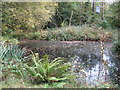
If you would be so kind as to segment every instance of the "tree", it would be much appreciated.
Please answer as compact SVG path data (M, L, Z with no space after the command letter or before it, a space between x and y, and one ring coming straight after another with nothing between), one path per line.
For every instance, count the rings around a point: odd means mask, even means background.
M112 26L119 28L120 28L120 16L119 18L120 12L120 1L118 2L114 2L111 6L110 4L110 9L112 13L110 17L109 17L111 21L110 21Z
M57 22L56 22L58 25L58 27L68 25L79 25L84 24L88 22L88 18L92 16L92 7L90 2L71 2L73 3L69 2L63 2L61 3L62 2L58 3L58 8L56 12L56 17L55 17Z
M28 31L33 30L39 30L44 26L46 22L50 21L51 17L55 14L56 6L57 8L57 3L43 2L6 2L2 3L2 14L3 30L7 31L12 30L12 31L19 30L19 29L25 31L23 32L30 30Z

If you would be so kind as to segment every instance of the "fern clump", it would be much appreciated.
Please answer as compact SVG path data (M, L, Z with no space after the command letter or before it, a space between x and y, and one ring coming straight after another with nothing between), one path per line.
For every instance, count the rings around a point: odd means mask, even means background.
M31 65L25 64L25 68L27 72L29 77L30 77L33 82L38 82L36 83L43 82L57 82L67 80L70 74L70 71L68 70L71 65L70 63L64 63L64 58L59 57L54 59L54 60L51 61L51 59L50 61L48 55L44 55L42 59L40 59L38 54L36 52L36 54L32 56L32 60L33 64Z

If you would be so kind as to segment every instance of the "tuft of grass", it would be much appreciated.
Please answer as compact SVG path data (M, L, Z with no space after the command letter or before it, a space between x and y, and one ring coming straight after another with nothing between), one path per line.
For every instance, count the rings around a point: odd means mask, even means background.
M0 36L0 44L7 43L12 43L16 44L19 43L17 39L13 38Z
M37 85L38 84L33 84L29 82L24 81L21 79L11 76L13 75L9 76L9 77L6 81L2 81L2 84L0 85L0 89L5 88L91 88L95 89L100 88L109 88L107 89L112 88L116 88L117 90L117 86L110 85L112 84L110 82L106 83L99 83L98 81L98 86L93 86L86 83L82 84L78 82L73 81L71 82L59 82L49 83L51 84L47 83L41 83Z
M0 78L6 79L7 76L12 73L20 73L20 68L19 70L17 69L23 60L24 56L25 50L18 47L18 45L10 44L1 44L0 47L0 54L1 52L0 57L1 65L0 69L2 73L1 77Z

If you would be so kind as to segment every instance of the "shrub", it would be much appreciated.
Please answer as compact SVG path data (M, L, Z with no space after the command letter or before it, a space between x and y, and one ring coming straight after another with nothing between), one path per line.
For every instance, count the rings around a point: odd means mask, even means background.
M56 8L57 7L57 3L45 2L31 2L33 3L29 2L3 2L2 5L2 34L6 35L9 34L13 33L14 31L23 30L24 32L31 31L34 29L35 30L40 30L45 24L47 22L51 20L53 14L54 16Z
M31 37L27 37L31 40L36 40L41 39L41 33L40 32L36 32L34 33L30 33L29 36Z
M0 44L8 43L12 43L17 44L18 42L18 40L14 38L6 37L0 36Z

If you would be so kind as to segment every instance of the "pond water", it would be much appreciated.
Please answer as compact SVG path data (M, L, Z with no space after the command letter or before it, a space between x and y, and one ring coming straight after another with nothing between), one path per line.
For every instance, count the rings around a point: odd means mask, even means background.
M112 44L113 46L112 42L110 42L104 43L104 47L103 54L101 52L101 44L100 42L76 41L71 41L73 42L67 41L25 41L27 42L22 42L20 45L24 47L26 47L34 51L35 52L39 53L40 57L41 57L45 54L51 55L50 56L51 60L52 59L56 57L64 57L68 59L65 61L70 61L72 64L71 70L75 73L78 82L83 83L83 82L86 83L86 82L91 85L98 85L98 82L102 84L108 82L110 82L110 84L113 80L113 83L120 85L120 65L118 64L119 58L117 54L114 54L111 52Z

